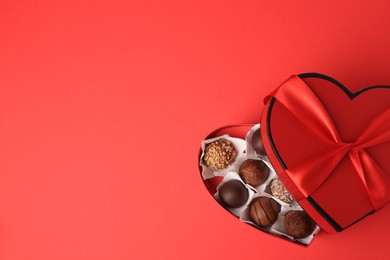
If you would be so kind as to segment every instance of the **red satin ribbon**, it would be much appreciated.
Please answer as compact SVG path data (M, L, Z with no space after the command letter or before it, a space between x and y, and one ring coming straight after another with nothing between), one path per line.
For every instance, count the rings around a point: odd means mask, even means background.
M297 76L292 76L265 99L266 103L272 96L285 107L304 125L326 143L324 147L323 151L308 158L303 162L299 162L295 165L289 165L286 172L289 177L301 194L296 194L295 199L299 201L308 197L321 186L324 181L331 175L333 170L347 154L366 189L374 209L378 210L390 201L390 176L384 172L371 156L365 150L366 148L385 143L390 141L390 109L387 109L374 119L354 142L350 143L343 142L330 116L322 104L306 83L302 79Z

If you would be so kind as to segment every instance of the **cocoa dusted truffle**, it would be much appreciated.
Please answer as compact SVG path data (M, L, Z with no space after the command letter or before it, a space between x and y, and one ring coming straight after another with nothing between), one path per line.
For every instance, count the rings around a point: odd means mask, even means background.
M225 206L232 208L237 208L243 206L247 201L249 197L249 193L248 190L242 182L238 180L231 180L224 183L219 190L219 196Z
M271 181L271 191L272 195L278 199L279 199L284 202L289 203L293 201L293 199L288 191L279 179L278 178Z
M239 174L242 180L246 183L254 187L260 185L264 183L268 177L270 171L266 164L262 161L261 160L247 159L241 165L239 169Z
M212 170L218 170L226 168L233 163L236 158L237 154L232 142L222 138L206 145L203 160L207 167Z
M266 197L259 197L254 199L251 203L249 207L249 215L252 222L261 227L268 227L275 223L278 217L279 212L280 214L281 206L276 201L270 198Z
M284 228L287 234L295 238L295 239L304 238L311 234L313 231L315 227L315 223L314 222L305 211L290 211L285 215L284 224Z

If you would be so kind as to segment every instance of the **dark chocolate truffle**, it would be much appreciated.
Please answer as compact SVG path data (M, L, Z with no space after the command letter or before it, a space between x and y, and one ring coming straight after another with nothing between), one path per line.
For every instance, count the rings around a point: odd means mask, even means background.
M245 186L241 181L237 180L231 180L224 183L219 190L219 196L225 206L232 208L237 208L242 206L247 202L249 195L248 189Z
M249 215L252 222L261 227L268 227L272 225L277 219L281 209L281 206L274 200L270 198L266 197L259 197L254 199L251 203L249 207Z
M255 187L264 183L268 177L269 173L269 169L266 164L262 161L261 160L247 159L241 165L239 169L239 174L242 180L246 183Z
M284 227L287 234L297 239L306 237L312 233L315 227L315 223L314 222L305 211L289 211L285 216L284 223Z
M203 160L207 167L212 170L217 170L226 168L233 163L237 155L237 153L232 143L232 142L222 138L206 145Z
M262 155L266 155L266 154L263 143L262 139L260 135L260 130L259 130L255 132L252 137L252 144L253 148L257 154Z
M293 199L288 191L280 180L278 178L271 181L271 192L273 196L279 199L284 202L289 203L293 201Z

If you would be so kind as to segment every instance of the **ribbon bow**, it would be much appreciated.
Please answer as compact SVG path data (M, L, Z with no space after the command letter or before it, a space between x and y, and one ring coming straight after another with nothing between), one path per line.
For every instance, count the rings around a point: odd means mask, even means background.
M390 109L387 109L372 120L367 127L354 142L350 143L343 142L332 120L325 108L317 97L302 79L297 76L292 76L286 81L269 96L265 100L266 103L272 96L293 114L299 121L313 132L327 144L321 153L312 155L312 157L298 164L290 165L286 172L290 178L295 183L297 190L302 194L295 196L298 201L308 197L319 188L345 156L348 156L366 189L374 210L378 210L390 201L390 177L375 161L364 149L374 146L385 143L390 141Z

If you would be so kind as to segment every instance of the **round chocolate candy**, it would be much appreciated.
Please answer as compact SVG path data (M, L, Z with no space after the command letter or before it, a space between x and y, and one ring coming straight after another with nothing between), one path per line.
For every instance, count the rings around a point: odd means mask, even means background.
M239 174L242 180L246 183L254 187L260 185L264 183L268 177L270 171L266 164L262 161L261 160L247 159L241 165L239 169Z
M260 130L254 133L252 137L252 144L253 148L257 154L265 156L266 154L263 143L262 139L260 135Z
M315 223L305 211L290 211L285 215L284 224L284 228L287 234L295 238L295 239L304 238L311 234L313 231L315 227Z
M233 163L237 155L237 153L232 143L224 138L220 138L222 139L217 140L206 145L205 149L204 154L203 160L207 167L212 170L218 170L226 168Z
M256 197L251 203L249 207L249 215L252 222L261 227L268 227L275 223L278 217L279 212L280 214L281 206L276 201L270 198L266 197Z
M272 195L278 199L279 199L284 202L289 203L293 201L293 199L288 191L285 187L280 180L280 179L277 178L271 181L271 191Z
M224 205L231 208L237 208L243 206L247 201L249 197L249 193L248 190L242 182L238 180L231 180L224 183L219 190L219 196Z

